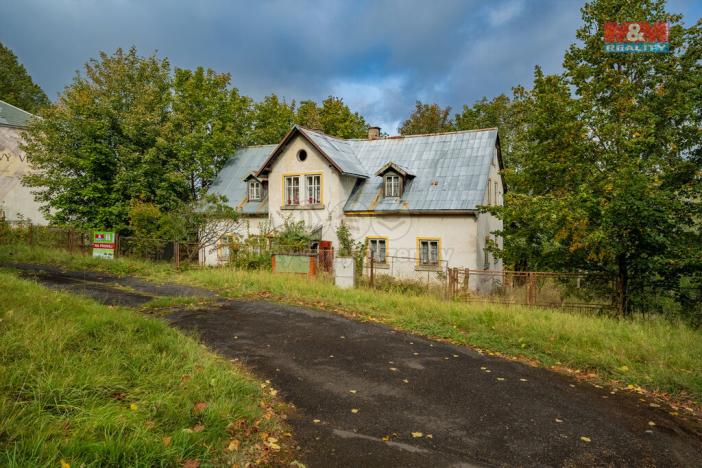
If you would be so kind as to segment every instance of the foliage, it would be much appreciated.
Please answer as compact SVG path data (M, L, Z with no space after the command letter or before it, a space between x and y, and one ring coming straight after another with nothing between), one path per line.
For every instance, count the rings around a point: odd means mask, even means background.
M367 135L368 127L363 117L358 113L352 113L348 106L340 98L329 96L322 103L321 109L319 111L319 117L322 131L326 134L343 138L365 138Z
M414 111L408 119L404 121L399 129L400 135L430 134L451 131L454 129L450 114L451 107L442 108L437 104L425 104L417 100Z
M188 458L213 465L243 465L265 455L254 447L260 443L258 429L273 434L283 431L278 418L263 418L265 410L259 406L263 402L270 406L270 399L263 394L258 384L240 370L204 350L194 339L184 336L164 322L125 308L108 307L75 295L47 290L31 281L21 280L6 272L0 272L3 287L0 291L2 333L0 339L0 412L3 436L0 440L0 466L59 466L60 459L73 466L181 466ZM231 438L241 441L240 451L234 452L225 450Z
M31 113L36 113L42 108L49 104L49 99L41 88L33 80L11 49L0 43L0 75L0 99L8 103Z
M177 162L178 180L188 184L180 190L186 191L178 197L184 201L198 200L203 191L207 190L224 164L237 148L245 145L250 125L250 113L251 99L240 94L236 88L230 88L230 75L218 73L198 67L194 71L176 68L173 83L173 93L172 108L163 138L168 150Z
M173 77L168 61L155 56L141 57L133 47L128 51L118 50L112 55L101 53L99 59L92 59L60 97L58 103L45 109L43 119L32 122L26 136L25 150L36 171L24 181L35 189L49 219L55 223L89 227L110 227L126 233L130 205L134 200L155 205L161 212L169 212L200 199L232 152L244 143L249 124L247 118L249 99L240 96L235 88L229 89L229 76L200 68L193 71L176 69Z
M576 33L580 43L570 47L565 56L563 75L546 76L537 68L532 90L516 89L512 112L514 128L520 129L520 142L508 157L514 164L505 174L510 191L505 196L505 208L490 209L505 220L505 259L519 268L573 270L607 273L616 282L618 310L623 313L652 307L651 297L666 297L673 302L687 296L683 286L702 271L702 191L701 98L702 80L702 23L685 29L680 16L667 13L663 1L627 2L597 0L583 6L583 25ZM632 19L669 22L671 54L610 54L603 52L600 26L606 21L627 21Z
M252 128L248 139L250 144L256 145L271 144L278 144L282 139L290 130L294 123L295 117L295 103L288 104L284 99L280 100L276 94L273 94L265 97L263 101L254 104L252 116Z
M305 100L300 103L296 111L295 122L303 127L319 131L323 131L323 126L320 114L320 109L315 101L309 100Z
M274 247L286 251L306 250L313 239L311 233L303 220L297 221L296 222L286 218L284 221L282 228L279 229L273 239Z

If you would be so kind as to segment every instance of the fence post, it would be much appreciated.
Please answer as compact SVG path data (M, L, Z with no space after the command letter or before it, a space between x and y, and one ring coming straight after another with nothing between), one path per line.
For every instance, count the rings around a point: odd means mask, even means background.
M469 285L470 275L470 269L466 268L465 270L464 287L466 295L468 295L470 291Z
M374 253L372 249L370 251L370 280L369 280L371 289L374 285Z
M180 264L180 255L179 242L177 241L173 241L174 243L174 251L175 265L176 269L178 269Z
M527 298L528 305L535 305L535 272L529 272L528 275Z
M28 226L28 237L29 245L32 246L33 246L34 241L33 236L33 226L31 222L30 222Z

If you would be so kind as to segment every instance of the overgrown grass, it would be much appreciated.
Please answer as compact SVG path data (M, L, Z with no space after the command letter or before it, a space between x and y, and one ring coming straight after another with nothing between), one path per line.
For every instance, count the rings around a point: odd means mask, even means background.
M417 296L364 289L340 290L328 282L256 271L238 271L230 269L195 269L177 273L167 266L122 260L114 262L87 260L56 251L39 253L16 247L14 259L57 263L76 268L95 268L115 273L132 272L157 280L168 280L206 287L230 297L264 295L278 301L303 304L331 311L354 314L364 319L377 321L422 335L444 339L494 352L531 359L545 366L557 365L596 373L601 381L617 381L671 394L676 397L702 401L702 333L683 324L655 318L624 320L603 316L591 316L527 307L451 302L428 296ZM0 260L8 258L0 247Z
M0 271L0 389L0 466L59 466L60 459L73 466L177 466L190 459L220 465L258 460L265 452L257 428L273 433L280 430L280 425L258 383L225 361L208 352L194 340L176 331L160 320L147 317L128 309L103 306L85 298L49 290L29 281L19 279L6 271ZM231 440L239 440L238 450L228 450Z

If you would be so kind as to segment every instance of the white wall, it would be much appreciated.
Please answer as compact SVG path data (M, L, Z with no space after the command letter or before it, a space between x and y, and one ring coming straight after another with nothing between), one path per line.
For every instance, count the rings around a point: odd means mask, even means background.
M386 238L388 261L388 268L379 267L376 272L403 278L430 280L435 280L437 276L435 272L417 266L419 255L417 243L419 238L438 238L440 242L440 264L445 273L446 266L476 269L476 218L470 215L452 216L436 216L432 215L412 216L386 216L356 216L346 217L345 221L355 239L363 242L370 237L381 237Z
M268 177L269 216L274 229L283 226L286 219L292 222L304 221L306 226L310 228L322 227L322 240L332 241L334 247L338 249L338 241L336 237L336 231L343 216L343 208L356 182L356 178L352 177L339 175L335 168L311 145L303 138L298 136L293 139L285 150L274 163ZM306 209L302 206L294 209L284 209L283 186L283 175L298 174L302 175L306 173L322 173L322 207L318 209ZM297 154L302 148L307 152L307 159L303 162L298 161ZM301 188L301 196L304 189L304 184Z
M19 220L20 215L36 224L45 225L47 221L39 209L39 204L35 201L30 189L22 184L21 178L30 172L30 167L24 154L19 147L21 143L21 129L10 127L0 126L0 210L4 211L8 220Z

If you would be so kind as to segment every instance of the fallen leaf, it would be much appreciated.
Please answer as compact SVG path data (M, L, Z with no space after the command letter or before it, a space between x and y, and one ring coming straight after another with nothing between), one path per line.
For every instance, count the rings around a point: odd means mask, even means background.
M350 410L352 411L351 412L355 414L359 412L359 409L354 408Z
M138 405L134 403L132 403L131 405L130 403L130 408L132 411L136 411L138 409Z
M387 436L383 436L382 439L384 441L388 441L390 440L390 436L386 435Z
M558 418L555 418L555 420L557 423L561 423L564 421Z
M349 390L350 393L355 394L357 393L357 390Z
M63 459L62 460L61 458L60 463L61 468L70 468L70 464Z
M274 397L277 395L278 391L273 389L270 390L270 395Z
M394 372L398 370L398 369L394 367L390 367L389 370Z
M319 419L315 419L314 418L313 423L317 424L321 422Z
M164 437L163 436L162 442L164 446L168 446L170 445L172 441L172 437L168 436Z
M412 432L411 434L413 438L421 438L423 435L423 433L421 432Z
M455 358L458 358L460 356L456 354L451 355Z
M409 380L407 379L403 379L403 382L407 384L409 383Z
M499 381L504 381L505 379L506 378L498 377L495 379Z
M280 450L281 447L277 444L273 443L269 443L268 445L270 449L276 451Z
M522 382L527 382L528 380L524 378L523 378L518 379Z
M625 373L629 371L629 370L628 366L624 365L619 367L616 369L623 373Z
M580 439L580 440L584 442L589 443L591 442L591 439L590 438L585 436L581 436Z
M650 421L649 420L648 425L652 427L656 426L656 423L652 421Z
M201 432L205 429L205 425L201 423L197 423L192 429L192 431L197 433Z
M145 427L149 429L151 429L155 427L156 423L155 421L151 420L147 420L145 423Z
M181 379L181 383L185 383L191 380L193 378L189 375L182 375L180 381Z
M200 466L200 462L198 460L188 459L187 461L186 459L183 465L183 468L197 468Z
M199 413L201 412L208 407L208 404L204 402L199 402L194 405L193 410L194 413Z
M483 370L487 370L487 368L486 367L482 367L479 369Z

